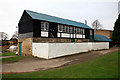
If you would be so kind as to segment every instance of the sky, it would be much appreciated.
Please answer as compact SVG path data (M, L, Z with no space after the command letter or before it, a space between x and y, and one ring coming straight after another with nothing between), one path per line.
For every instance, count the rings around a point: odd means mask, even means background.
M118 12L120 15L120 0L118 3Z
M102 24L103 28L104 29L113 30L114 24L118 16L118 1L120 0L0 0L0 32L6 32L9 36L10 39L12 35L16 30L17 32L18 28L16 28L24 10L29 10L33 11L50 15L58 17L72 20L84 23L86 19L87 21L87 25L91 27L92 22L93 22L97 19Z

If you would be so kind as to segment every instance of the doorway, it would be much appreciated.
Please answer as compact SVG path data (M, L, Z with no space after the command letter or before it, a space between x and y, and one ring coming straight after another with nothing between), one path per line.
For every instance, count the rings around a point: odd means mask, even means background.
M22 51L22 42L19 42L19 54L21 57Z

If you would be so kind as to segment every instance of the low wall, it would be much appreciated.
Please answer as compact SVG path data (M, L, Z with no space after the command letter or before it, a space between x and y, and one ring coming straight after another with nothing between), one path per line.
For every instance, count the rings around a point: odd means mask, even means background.
M94 43L92 43L92 49L91 50L101 50L101 49L109 49L109 42L94 42ZM88 44L89 44L89 43ZM88 45L89 46L89 45Z
M35 56L48 59L48 54L49 48L48 50L49 44L47 43L33 43L32 47L33 45L33 56Z
M109 49L109 42L85 42L81 43L33 43L33 55L39 57L48 59L62 56L74 54L84 52L88 52L90 50L98 50L105 49Z

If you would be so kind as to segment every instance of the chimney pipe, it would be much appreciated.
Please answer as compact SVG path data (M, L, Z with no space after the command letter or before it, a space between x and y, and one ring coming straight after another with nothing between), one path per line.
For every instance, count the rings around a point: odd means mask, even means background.
M87 20L85 20L85 24L87 25Z

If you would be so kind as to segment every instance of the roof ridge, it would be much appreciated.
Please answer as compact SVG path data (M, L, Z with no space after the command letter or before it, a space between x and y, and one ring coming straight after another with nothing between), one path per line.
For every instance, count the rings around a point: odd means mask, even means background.
M67 19L55 16L42 13L32 11L28 10L24 10L27 11L39 14L45 15L58 18L67 20L75 22L84 24L84 23L76 21L69 19ZM86 25L86 24L85 23L85 25Z
M81 22L76 21L68 19L62 18L55 16L50 15L42 13L40 13L28 10L25 10L33 19L40 19L38 20L42 19L43 21L43 18L48 18L45 20L52 21L57 23L61 23L65 24L69 25L67 24L80 27L79 25L81 25L81 27L86 28L94 29L85 24ZM40 18L39 16L41 16L39 15L43 16ZM34 14L38 14L36 15L36 16ZM37 16L38 16L38 17L35 17ZM53 16L53 20L52 18ZM34 17L32 17L32 16L33 16Z

